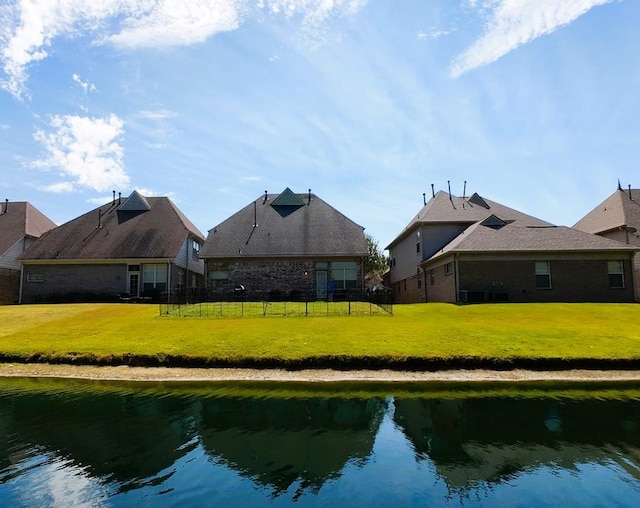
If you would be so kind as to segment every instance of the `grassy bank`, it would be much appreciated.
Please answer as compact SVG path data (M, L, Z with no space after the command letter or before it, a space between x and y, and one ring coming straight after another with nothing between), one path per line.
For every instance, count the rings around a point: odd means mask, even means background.
M460 306L445 304L397 305L392 316L289 317L235 319L198 319L161 317L156 305L99 304L0 306L0 360L152 365L190 365L301 366L429 368L453 367L457 366L559 368L572 360L572 365L626 367L640 365L640 306L633 304L508 304Z

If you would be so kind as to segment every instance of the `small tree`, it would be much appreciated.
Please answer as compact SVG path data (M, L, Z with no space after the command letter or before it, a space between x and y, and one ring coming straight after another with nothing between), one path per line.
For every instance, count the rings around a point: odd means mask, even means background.
M371 235L367 234L365 236L368 250L368 254L364 261L364 270L366 274L373 274L381 276L388 270L388 258L384 255L383 251L379 248L378 243Z

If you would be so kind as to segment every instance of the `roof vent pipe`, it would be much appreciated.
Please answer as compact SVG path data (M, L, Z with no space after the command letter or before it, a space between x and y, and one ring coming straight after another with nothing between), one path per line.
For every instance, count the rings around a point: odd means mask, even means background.
M631 188L631 184L628 185L629 195L629 199L632 200Z
M451 191L450 186L450 182L449 180L447 181L448 187L449 199L452 201Z
M253 227L256 228L257 226L257 204L254 200L254 222Z
M98 222L97 229L101 229L101 220L102 212L100 208L98 210Z
M121 192L118 192L118 204L121 204Z
M311 200L311 190L309 187L308 192L308 204L310 204Z
M432 182L431 187L432 193L432 197L435 198L435 194L434 185Z
M426 205L426 193L423 193L423 204Z
M466 197L466 183L467 183L465 179L463 189L463 196L462 196L464 200Z
M8 201L10 200L6 199L5 200L5 207L3 212L1 213L4 214L8 213Z
M114 189L112 192L113 194L112 205L116 204L115 203L115 198L116 192Z
M266 203L266 202L268 198L268 193L266 189L264 192L264 195L263 204Z

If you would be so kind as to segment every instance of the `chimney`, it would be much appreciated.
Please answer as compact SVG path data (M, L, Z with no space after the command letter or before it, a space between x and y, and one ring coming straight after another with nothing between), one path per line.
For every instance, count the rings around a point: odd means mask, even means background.
M114 190L111 192L113 193L112 206L115 205L115 199L116 191Z
M310 204L311 200L311 190L309 187L308 192L308 205Z
M432 197L435 198L434 184L432 182L431 187L432 193Z
M118 205L122 204L121 203L121 192L118 192Z
M423 193L423 205L426 205L426 193Z

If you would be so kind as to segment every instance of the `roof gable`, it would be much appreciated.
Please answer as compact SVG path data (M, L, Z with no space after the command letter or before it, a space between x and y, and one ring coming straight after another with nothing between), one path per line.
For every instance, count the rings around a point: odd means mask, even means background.
M4 203L0 204L0 254L5 252L17 242L26 236L34 238L39 237L46 232L56 227L56 224L43 214L36 208L28 202L9 202L7 199Z
M203 241L203 236L177 209L170 199L165 197L137 197L133 193L134 199L131 203L133 209L122 211L122 206L115 201L97 208L56 228L40 238L22 254L21 259L98 260L108 260L130 258L172 259L176 257L189 235ZM130 215L126 220L122 220L122 213ZM149 209L140 211L140 207Z
M633 227L640 230L640 189L630 189L626 191L618 189L589 212L573 226L576 229L587 232L599 234L619 228L624 228L628 226Z
M455 196L443 191L438 191L425 205L397 237L386 248L391 248L418 227L431 224L438 224L451 223L463 225L468 225L487 219L487 211L496 216L506 223L516 223L521 225L544 226L550 223L485 198L475 193L469 198Z
M513 224L505 224L499 228L487 227L482 222L478 222L467 229L427 261L432 261L443 255L451 253L491 253L496 254L507 253L538 252L542 253L563 252L608 252L623 251L630 252L638 249L619 242L564 226L520 226Z
M149 203L146 198L134 190L124 203L119 206L119 211L142 212L151 210Z
M367 254L367 247L363 228L313 194L295 194L288 189L279 195L264 195L249 204L210 230L206 241L200 252L202 258L212 258L265 257L263 258L302 256L362 256Z
M305 205L304 201L287 187L286 189L271 202L271 206L283 217L289 215Z

